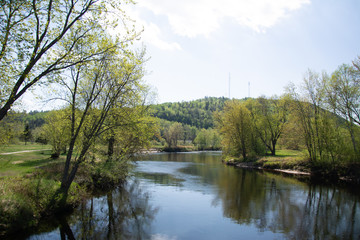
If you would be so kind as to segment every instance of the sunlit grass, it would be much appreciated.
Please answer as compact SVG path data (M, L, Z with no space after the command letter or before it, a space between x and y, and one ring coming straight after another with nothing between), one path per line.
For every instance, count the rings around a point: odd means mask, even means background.
M277 150L275 156L268 155L264 156L257 160L257 162L263 166L264 168L279 169L289 169L302 170L306 169L307 163L308 163L307 158L306 152L303 150L289 150L283 149L281 150Z
M30 150L38 150L51 149L51 147L50 145L46 145L34 143L27 143L25 146L25 143L19 143L21 144L16 144L0 145L0 154L3 153L16 152Z
M39 151L19 153L7 155L0 155L0 177L7 176L21 175L33 172L37 168L44 166L50 163L58 162L64 160L62 158L56 159L51 159L51 150L46 150L42 151Z

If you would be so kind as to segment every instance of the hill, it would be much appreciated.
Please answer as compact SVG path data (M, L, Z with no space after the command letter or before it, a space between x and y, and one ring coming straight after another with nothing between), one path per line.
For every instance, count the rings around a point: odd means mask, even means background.
M213 112L222 110L225 102L230 99L223 97L218 98L214 97L204 97L206 98L185 102L165 103L154 105L152 107L152 115L161 119L185 124L197 127L198 128L204 128L206 129L214 127L213 118Z

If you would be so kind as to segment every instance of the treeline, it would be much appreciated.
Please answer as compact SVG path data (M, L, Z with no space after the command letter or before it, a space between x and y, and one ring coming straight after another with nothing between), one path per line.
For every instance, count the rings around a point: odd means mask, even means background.
M360 56L350 64L342 64L331 75L324 72L320 74L314 71L308 70L304 76L303 84L298 88L290 84L282 97L250 99L246 101L232 100L226 103L223 111L215 114L217 128L220 132L223 140L222 144L225 155L232 156L247 161L255 159L260 155L268 154L275 155L279 140L285 148L306 149L309 164L314 171L325 171L335 172L344 167L349 171L356 170L349 166L359 165L360 134Z
M198 129L197 127L177 122L173 122L161 119L158 119L158 133L154 139L153 146L157 146L166 151L182 151L205 150L221 150L221 140L218 131L212 128L204 129L206 128Z
M213 112L220 111L224 108L225 103L228 99L224 97L204 97L206 98L186 102L164 103L151 106L151 114L158 119L159 125L159 130L157 135L152 144L161 148L166 151L180 151L203 150L221 150L221 141L219 133L214 127L214 121Z
M47 115L51 112L47 111L30 111L29 113L23 112L9 111L6 117L1 121L0 128L0 146L6 144L18 144L21 142L35 142L45 144L49 143L45 137L45 134L41 131L41 127L46 123Z
M188 102L168 103L148 106L148 110L156 129L156 133L152 139L152 146L163 149L175 151L202 150L221 150L221 141L219 133L214 127L213 112L222 110L227 100L226 98L206 97L205 98ZM0 131L3 131L7 139L3 139L3 143L35 142L45 144L51 144L55 146L53 151L55 156L61 154L61 139L65 134L59 133L56 142L52 136L56 133L49 133L50 130L61 129L65 129L65 127L57 115L65 115L59 111L48 111L44 112L32 111L28 113L10 111L7 118L2 121L2 128L0 125ZM176 119L174 120L169 120L165 117L170 115L169 119ZM182 117L187 115L187 118ZM140 144L139 147L144 147ZM206 128L200 126L207 126Z
M153 116L170 121L175 122L179 122L187 125L194 126L199 129L205 128L206 129L214 127L213 112L222 110L226 101L228 100L228 98L222 97L218 98L214 97L205 97L205 98L197 100L185 102L168 103L158 104L152 106L152 112Z

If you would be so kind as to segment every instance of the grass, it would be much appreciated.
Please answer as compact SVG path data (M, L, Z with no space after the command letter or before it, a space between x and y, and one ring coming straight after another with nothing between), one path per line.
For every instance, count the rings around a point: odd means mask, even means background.
M30 145L10 145L1 148L2 152L15 152L27 150L38 150L40 151L23 152L6 155L0 154L0 237L28 229L37 225L38 221L44 216L51 215L59 204L58 190L60 186L60 181L56 178L58 172L62 170L63 163L66 156L62 156L58 159L51 159L51 150L40 150L46 148L50 147L36 144ZM66 206L76 206L87 194L84 188L74 182L71 186L66 202Z
M14 176L27 174L32 172L38 168L54 162L63 161L62 158L53 160L51 157L51 150L43 150L45 151L40 151L28 152L18 153L7 155L0 155L0 177L9 176Z
M34 143L27 143L25 146L25 143L20 143L22 144L16 144L0 145L0 154L3 153L14 152L30 150L38 150L51 149L51 147L50 145L46 145Z
M289 150L283 149L285 150L277 150L275 156L267 155L259 157L255 157L248 162L244 162L241 158L236 158L229 156L225 156L224 161L228 164L235 164L242 163L248 166L255 166L264 168L269 169L285 169L309 172L309 166L307 159L305 150L298 151L300 150Z
M307 171L307 165L306 154L304 151L294 150L277 150L276 155L274 156L269 155L261 157L261 158L256 161L258 164L265 168L276 169L289 169L296 170Z

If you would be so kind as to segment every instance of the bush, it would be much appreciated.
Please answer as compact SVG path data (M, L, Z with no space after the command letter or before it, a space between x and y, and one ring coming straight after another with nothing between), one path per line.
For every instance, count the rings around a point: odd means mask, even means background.
M53 214L52 211L56 211L60 204L61 197L59 198L58 191L60 187L60 181L51 180L35 177L27 178L13 177L0 180L1 191L0 202L0 236L6 234L36 226L40 219L45 216ZM66 203L66 207L73 207L79 204L86 192L77 184L73 183L70 188Z
M112 188L120 183L124 181L128 174L130 165L127 161L123 162L119 161L109 161L111 162L99 163L93 168L92 174L93 184L96 189L99 189L104 190Z

